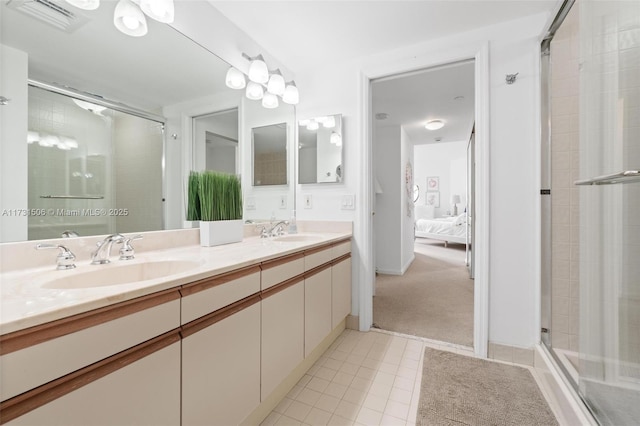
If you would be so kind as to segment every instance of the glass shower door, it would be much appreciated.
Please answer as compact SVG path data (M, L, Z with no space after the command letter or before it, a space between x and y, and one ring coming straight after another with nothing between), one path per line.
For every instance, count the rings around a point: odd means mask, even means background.
M580 5L580 180L575 184L579 186L580 212L580 289L579 392L601 425L631 425L640 424L640 220L640 66L640 2L617 1L613 2L583 1Z

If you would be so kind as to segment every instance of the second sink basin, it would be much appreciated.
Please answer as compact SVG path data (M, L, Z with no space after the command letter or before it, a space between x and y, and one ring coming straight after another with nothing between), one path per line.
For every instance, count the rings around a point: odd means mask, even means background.
M152 262L123 264L99 265L89 266L93 269L75 273L72 271L61 271L59 277L45 282L41 287L52 289L81 289L108 286L142 281L164 277L182 273L200 266L200 262L185 260L169 260Z

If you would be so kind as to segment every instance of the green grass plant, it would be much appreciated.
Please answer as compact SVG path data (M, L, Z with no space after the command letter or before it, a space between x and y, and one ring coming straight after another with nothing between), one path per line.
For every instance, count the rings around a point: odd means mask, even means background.
M201 216L201 210L199 194L199 186L200 174L195 171L191 171L188 178L187 187L187 205L186 220L191 221L199 221Z
M242 219L242 196L241 183L238 176L229 174L211 171L199 172L199 188L198 193L200 204L200 220L205 221L235 220Z

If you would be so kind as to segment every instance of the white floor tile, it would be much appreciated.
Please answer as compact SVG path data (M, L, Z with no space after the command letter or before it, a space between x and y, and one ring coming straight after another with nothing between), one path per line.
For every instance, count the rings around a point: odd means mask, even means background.
M361 405L365 399L367 395L367 392L353 388L349 388L345 393L344 397L343 395L343 400L356 404Z
M406 404L395 401L388 401L384 413L389 415L395 417L406 420L408 416L410 405Z
M340 399L329 395L323 394L318 400L315 405L315 407L331 413L335 412L337 407L340 402Z
M314 390L305 387L295 399L296 400L311 406L315 405L317 401L318 401L322 394Z
M360 411L356 419L356 423L369 426L379 425L382 418L382 412L363 407Z
M301 422L304 420L311 410L312 406L303 403L298 401L293 401L287 410L285 411L284 416L292 418Z
M315 426L324 426L328 424L331 417L332 417L332 413L327 412L316 408L312 408L312 409L305 419L304 423Z

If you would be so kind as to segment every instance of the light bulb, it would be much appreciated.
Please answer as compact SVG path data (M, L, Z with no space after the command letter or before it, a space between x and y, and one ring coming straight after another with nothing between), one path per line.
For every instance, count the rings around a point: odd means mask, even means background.
M342 144L341 135L335 132L332 132L330 138L330 143L334 144L337 146L341 146Z
M136 37L143 36L147 33L148 29L145 17L141 10L129 0L119 0L114 12L114 24L116 28L125 34Z
M269 79L269 75L267 66L261 54L251 62L248 75L250 80L254 82L262 84L266 84Z
M270 76L267 87L267 89L270 93L281 96L285 93L285 82L283 77L279 70L276 70L276 72Z
M334 116L328 116L323 122L323 127L328 128L334 128L336 124Z
M227 87L234 89L242 89L246 87L246 82L244 74L240 71L234 67L230 67L226 75L226 83Z
M283 97L283 102L288 103L286 104L297 105L299 102L299 94L298 89L295 84L295 83L292 82L286 86L285 91Z
M164 23L172 23L174 20L174 4L173 0L140 0L140 7L145 14L151 18L157 21Z
M251 81L247 84L246 89L246 96L248 99L255 100L259 100L263 98L264 94L263 87L259 84L252 81Z
M100 0L66 0L68 3L74 6L84 10L94 10L98 8L100 4Z
M277 108L279 105L278 99L276 95L272 93L266 92L262 100L262 106L269 109Z

